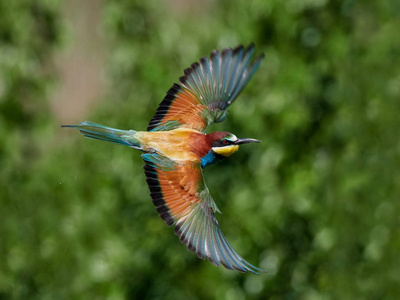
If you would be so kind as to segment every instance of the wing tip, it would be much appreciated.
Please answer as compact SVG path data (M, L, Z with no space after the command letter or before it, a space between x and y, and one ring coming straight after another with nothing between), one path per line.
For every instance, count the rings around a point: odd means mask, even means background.
M209 56L210 60L213 60L215 56L219 55L221 53L222 56L224 56L228 53L235 56L236 55L240 52L242 52L246 53L254 51L255 47L255 44L256 43L252 42L247 46L242 45L244 44L240 44L234 48L229 47L225 48L220 51L216 49L211 52ZM196 62L192 63L190 67L185 69L184 71L184 75L179 78L179 81L184 85L192 72L193 72L201 65L207 62L208 58L207 56L202 56L204 57L200 58L199 62ZM265 56L262 54L255 60L258 60Z
M182 243L186 245L190 251L194 252L198 258L205 260L206 259L210 261L213 265L218 267L222 265L229 270L234 270L238 271L242 273L249 273L258 274L265 271L261 269L252 265L235 252L229 244L225 248L224 246L218 250L215 250L215 254L214 256L210 254L205 251L201 251L203 248L198 249L195 245L191 243L192 235L196 233L191 231L190 225L185 225L186 230L182 230L182 225L186 222L177 222L174 231L175 235L177 235ZM219 244L222 245L221 241Z
M210 55L210 59L212 60L217 56L218 56L220 52L217 50L213 50Z
M237 55L239 52L243 52L244 48L245 47L241 44L239 45L232 50L233 55Z
M179 82L180 81L182 85L186 85L185 84L187 80L187 76L182 76L179 78Z

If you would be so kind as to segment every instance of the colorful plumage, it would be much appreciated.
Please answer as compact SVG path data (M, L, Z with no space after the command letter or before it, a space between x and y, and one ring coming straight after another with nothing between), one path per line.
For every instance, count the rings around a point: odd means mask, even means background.
M78 125L67 125L63 126L77 128L86 137L122 144L146 152L141 156L145 162L144 168L152 199L160 215L169 226L175 225L175 233L183 243L201 259L207 258L215 265L223 265L228 269L256 273L261 270L246 261L234 251L223 234L214 215L219 211L204 181L202 169L236 152L240 144L258 142L254 139L240 139L228 132L216 132L205 134L206 130L211 123L223 121L226 117L228 107L236 98L257 70L264 55L252 60L254 45L246 47L240 46L234 49L229 48L222 51L213 51L209 58L205 57L184 71L184 76L180 78L180 83L173 85L159 106L146 131L120 130L107 127L90 122L83 122Z

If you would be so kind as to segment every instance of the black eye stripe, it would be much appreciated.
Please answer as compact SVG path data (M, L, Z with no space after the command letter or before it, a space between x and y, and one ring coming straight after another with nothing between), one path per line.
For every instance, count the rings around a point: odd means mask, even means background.
M216 141L211 145L214 147L222 147L232 145L234 144L234 142L230 140L226 139L221 139L223 140Z

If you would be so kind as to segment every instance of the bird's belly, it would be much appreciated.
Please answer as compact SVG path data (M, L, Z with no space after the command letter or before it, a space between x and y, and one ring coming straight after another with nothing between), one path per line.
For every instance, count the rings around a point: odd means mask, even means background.
M194 154L186 149L185 149L184 145L174 144L175 145L161 143L153 142L149 142L148 145L153 150L175 161L182 160L192 160L199 159Z
M178 130L159 132L140 132L140 139L142 143L142 147L145 152L156 152L161 154L175 161L189 161L187 160L198 161L200 158L196 154L191 151L192 146L193 142L193 130L184 129L186 130Z

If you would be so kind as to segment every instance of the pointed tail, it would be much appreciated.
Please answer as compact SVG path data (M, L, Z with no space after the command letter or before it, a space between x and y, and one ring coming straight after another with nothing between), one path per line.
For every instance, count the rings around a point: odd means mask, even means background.
M60 127L67 127L76 128L86 137L115 143L124 145L138 149L141 149L139 141L135 137L136 131L132 130L121 130L108 127L104 126L91 122L86 121L81 123L78 125L63 125Z

